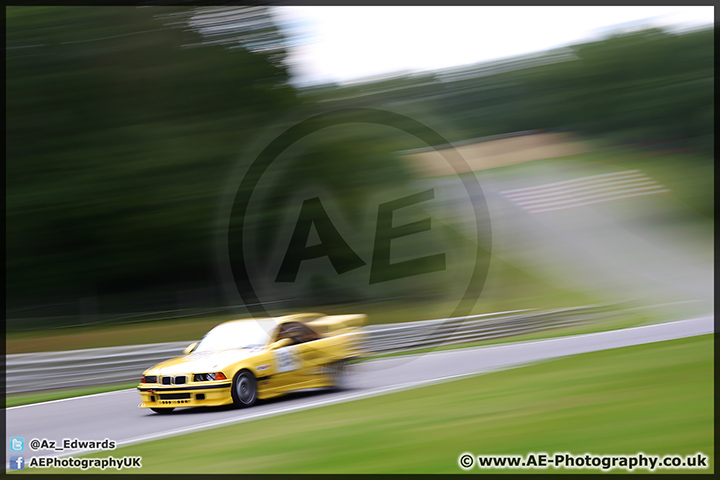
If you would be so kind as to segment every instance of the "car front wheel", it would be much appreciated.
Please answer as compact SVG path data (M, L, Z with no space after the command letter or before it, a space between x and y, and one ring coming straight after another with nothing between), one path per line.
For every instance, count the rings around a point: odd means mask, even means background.
M232 396L234 404L239 407L250 407L256 402L257 396L257 385L255 377L249 371L241 371L236 374L233 383Z

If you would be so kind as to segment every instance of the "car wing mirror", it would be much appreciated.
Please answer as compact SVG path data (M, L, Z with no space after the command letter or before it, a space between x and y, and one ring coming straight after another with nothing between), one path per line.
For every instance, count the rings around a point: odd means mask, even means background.
M195 349L198 345L198 342L194 342L186 347L183 351L183 354L187 355L188 354L195 350Z
M270 345L269 349L272 350L278 349L289 345L292 344L292 340L289 338L284 338L275 342Z

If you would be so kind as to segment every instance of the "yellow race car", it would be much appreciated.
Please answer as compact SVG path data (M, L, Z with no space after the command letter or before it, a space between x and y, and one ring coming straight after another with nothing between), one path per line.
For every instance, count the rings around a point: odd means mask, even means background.
M331 315L308 313L273 318L238 320L222 323L208 332L200 342L189 345L182 356L165 361L144 371L138 388L142 401L138 407L148 408L159 414L170 413L177 407L217 406L231 404L241 407L250 407L259 399L267 399L293 391L311 388L336 387L341 385L347 363L361 355L364 336L361 328L366 320L366 315Z

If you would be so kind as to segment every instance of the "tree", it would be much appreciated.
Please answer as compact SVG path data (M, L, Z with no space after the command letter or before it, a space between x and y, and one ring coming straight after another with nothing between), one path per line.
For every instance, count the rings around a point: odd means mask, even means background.
M118 292L186 282L202 283L212 279L212 242L220 189L242 150L262 125L297 103L282 59L284 46L278 33L272 33L267 9L238 10L235 44L208 42L200 28L187 22L202 15L203 9L139 7L9 7L7 18L7 290L10 306L34 301L53 294L71 298L79 291Z

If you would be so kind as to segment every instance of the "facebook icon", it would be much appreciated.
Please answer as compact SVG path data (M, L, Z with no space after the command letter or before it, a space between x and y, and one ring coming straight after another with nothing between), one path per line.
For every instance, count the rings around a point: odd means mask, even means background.
M23 470L24 468L24 456L20 455L11 455L10 458L10 469L13 470Z

